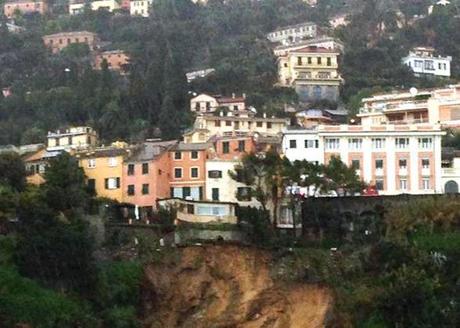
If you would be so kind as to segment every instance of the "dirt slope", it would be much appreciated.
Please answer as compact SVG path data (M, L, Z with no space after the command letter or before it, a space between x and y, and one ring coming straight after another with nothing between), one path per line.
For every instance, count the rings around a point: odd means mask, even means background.
M296 328L323 327L326 316L331 307L331 297L326 289L312 285L287 286L274 282L270 276L270 255L257 249L226 245L214 246L210 245L201 247L190 247L181 249L178 258L168 263L147 266L144 286L143 305L145 327L152 328L186 327L195 328L207 327L224 328L236 327L241 328Z

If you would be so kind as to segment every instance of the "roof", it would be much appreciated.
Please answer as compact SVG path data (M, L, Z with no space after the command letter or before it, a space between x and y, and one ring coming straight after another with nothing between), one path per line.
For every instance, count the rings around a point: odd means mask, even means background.
M212 147L212 144L207 142L205 143L188 143L180 142L174 147L172 147L172 150L177 151L185 151L202 150L206 150L211 147Z
M252 117L231 116L214 116L208 115L210 116L201 116L206 120L210 120L214 121L219 120L224 121L228 120L235 121L251 121L258 122L263 121L268 122L283 123L287 123L289 120L289 118L272 118Z
M142 161L147 161L155 159L165 152L172 148L177 143L176 139L171 141L147 141L134 150L133 152L127 160L128 161L135 161L133 162Z
M99 148L88 150L80 151L75 154L75 157L80 158L90 158L111 157L124 156L129 154L132 150L133 152L134 147L123 148L109 147L105 147L103 148Z
M72 35L72 36L81 35L87 35L89 34L96 35L96 33L87 31L70 31L66 32L61 32L53 34L51 34L43 36L43 38L47 38L62 37Z
M306 47L290 51L292 52L290 53L334 53L338 54L340 53L336 50L334 49L329 49L322 47L308 46Z
M271 33L284 30L290 29L303 26L311 26L316 25L315 23L311 22L306 22L302 23L291 25L280 27L269 33Z
M222 103L228 103L245 102L245 97L223 97L217 96L215 97L217 101L217 102Z

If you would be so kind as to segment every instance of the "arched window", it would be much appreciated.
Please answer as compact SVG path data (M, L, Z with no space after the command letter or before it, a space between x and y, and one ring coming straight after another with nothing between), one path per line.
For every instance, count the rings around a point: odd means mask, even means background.
M459 192L459 187L457 182L450 180L452 181L448 181L445 185L445 193L450 194L454 194Z

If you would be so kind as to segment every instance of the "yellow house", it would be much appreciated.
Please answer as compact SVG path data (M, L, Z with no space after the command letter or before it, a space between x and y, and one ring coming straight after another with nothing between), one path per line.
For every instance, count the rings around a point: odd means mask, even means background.
M47 151L53 151L64 150L68 151L72 149L84 149L96 146L98 141L97 133L94 129L90 127L81 126L79 127L71 127L64 129L51 132L48 132L47 139Z
M279 84L283 86L295 88L301 102L312 102L324 99L333 101L337 101L339 94L339 87L342 80L338 71L338 63L339 51L337 50L314 46L309 46L292 50L278 57L278 64Z
M124 188L122 179L123 173L123 164L124 158L131 152L130 148L120 148L112 146L113 147L98 148L88 151L82 151L75 154L75 156L78 160L80 165L83 169L87 178L87 183L90 188L94 189L98 197L104 197L123 202L123 192Z

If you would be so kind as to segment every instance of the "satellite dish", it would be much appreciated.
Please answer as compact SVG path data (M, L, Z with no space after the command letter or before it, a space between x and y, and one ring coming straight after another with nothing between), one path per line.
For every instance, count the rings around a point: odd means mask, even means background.
M415 97L418 93L418 92L417 88L413 87L410 89L410 94Z

